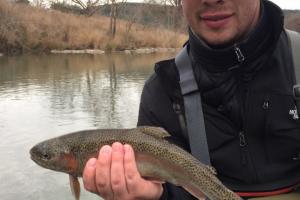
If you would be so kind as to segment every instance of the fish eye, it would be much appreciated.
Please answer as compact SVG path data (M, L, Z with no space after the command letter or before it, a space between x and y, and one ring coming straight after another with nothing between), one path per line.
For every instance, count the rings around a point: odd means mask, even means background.
M44 153L43 155L42 153L42 158L46 160L49 160L50 159L50 155L46 153Z

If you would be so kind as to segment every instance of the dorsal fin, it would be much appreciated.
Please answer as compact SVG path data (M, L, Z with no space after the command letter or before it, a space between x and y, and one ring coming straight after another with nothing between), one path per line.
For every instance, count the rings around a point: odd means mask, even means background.
M162 138L169 137L170 135L164 128L151 126L141 126L137 127L139 130L145 134L158 138Z

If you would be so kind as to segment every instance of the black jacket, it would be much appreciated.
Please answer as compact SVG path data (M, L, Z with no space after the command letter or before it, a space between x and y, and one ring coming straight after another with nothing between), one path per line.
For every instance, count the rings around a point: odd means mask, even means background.
M275 4L263 0L260 20L254 31L244 40L225 49L212 49L205 45L191 32L188 43L189 47L189 54L193 63L194 72L201 92L207 137L212 164L217 170L219 179L232 190L239 191L270 191L290 186L300 181L300 161L299 157L300 147L300 121L296 112L292 89L294 82L294 71L290 46L287 36L283 28L283 13ZM179 123L178 117L173 108L174 104L183 105L179 84L179 76L173 59L156 63L155 72L147 81L143 90L140 106L138 125L146 125L161 126L171 133L172 137L168 139L189 151L188 136L182 132ZM194 199L183 190L170 184L166 184L164 191L164 199ZM239 59L242 55L243 59Z

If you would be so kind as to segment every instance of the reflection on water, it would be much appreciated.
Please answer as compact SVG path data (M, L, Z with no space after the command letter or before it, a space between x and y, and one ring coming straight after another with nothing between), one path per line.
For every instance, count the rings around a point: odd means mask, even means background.
M172 54L130 55L116 54L114 55L49 55L10 57L0 57L0 133L2 138L0 142L0 158L1 162L0 169L0 199L6 200L21 199L29 200L46 199L73 199L68 188L68 176L61 173L57 173L40 168L30 160L28 152L30 147L39 141L65 133L84 129L101 128L127 128L136 126L139 100L142 88L145 80L153 70L153 63L159 60L172 57ZM82 199L98 199L95 195L83 191Z

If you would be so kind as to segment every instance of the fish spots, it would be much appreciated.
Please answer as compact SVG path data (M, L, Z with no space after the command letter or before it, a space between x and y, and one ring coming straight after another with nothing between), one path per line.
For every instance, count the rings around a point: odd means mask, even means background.
M207 167L183 149L164 139L167 133L160 129L145 128L127 129L102 129L81 131L65 135L45 141L30 151L34 161L38 164L46 168L68 173L72 175L71 180L72 187L74 191L75 196L79 196L77 189L77 182L72 178L81 176L86 161L92 157L97 157L99 149L104 145L110 145L117 141L123 144L129 144L133 147L136 157L138 168L142 176L148 178L160 181L170 182L184 187L197 196L201 196L200 190L211 199L220 200L234 200L241 199L224 186L216 177L213 169ZM46 162L42 159L39 152L49 152L52 158Z

